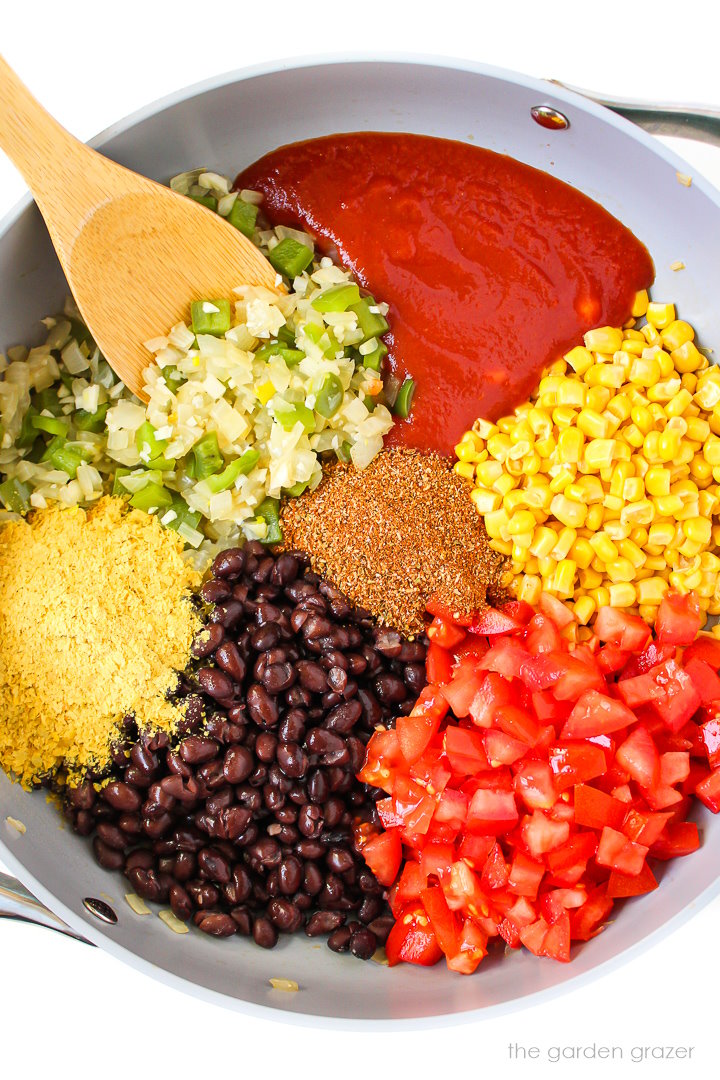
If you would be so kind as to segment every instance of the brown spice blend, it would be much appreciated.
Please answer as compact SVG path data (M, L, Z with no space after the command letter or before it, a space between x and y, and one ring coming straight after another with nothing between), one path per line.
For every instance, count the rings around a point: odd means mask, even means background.
M281 518L284 548L306 550L316 571L331 580L352 602L367 609L379 621L411 636L421 634L426 627L425 605L434 596L460 613L473 612L488 606L486 596L499 590L499 578L505 558L491 549L482 521L470 498L471 484L454 472L450 461L436 454L398 448L382 451L363 471L337 461L325 467L322 483L313 491L284 502Z
M0 765L27 786L64 767L71 783L88 767L101 768L109 763L110 749L123 717L133 714L140 729L173 731L182 714L165 699L189 659L191 642L201 623L188 595L200 578L182 559L182 540L141 510L127 512L125 500L104 498L91 510L55 508L33 512L26 520L9 523L0 530Z

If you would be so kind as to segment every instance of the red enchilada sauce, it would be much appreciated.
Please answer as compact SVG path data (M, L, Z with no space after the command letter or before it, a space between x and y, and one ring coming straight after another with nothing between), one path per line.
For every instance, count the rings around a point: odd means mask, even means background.
M386 442L448 452L478 416L496 418L529 396L543 368L579 341L586 330L601 325L621 325L629 317L634 293L652 283L654 271L649 253L633 234L599 205L565 183L509 157L463 143L417 135L366 132L334 135L285 146L267 155L239 175L235 185L262 191L267 215L273 223L304 227L315 236L321 251L336 249L342 262L372 294L390 304L389 364L398 378L410 373L417 384L410 419L398 423Z

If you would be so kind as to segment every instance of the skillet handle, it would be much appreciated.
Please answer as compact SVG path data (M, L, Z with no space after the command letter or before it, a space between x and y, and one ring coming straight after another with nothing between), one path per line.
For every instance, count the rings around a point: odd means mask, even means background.
M673 104L655 104L643 101L628 101L612 96L599 94L591 91L566 84L558 80L549 80L554 84L570 90L606 107L636 124L649 133L655 135L694 139L720 148L720 109L707 106L693 106Z
M0 873L0 918L6 918L19 920L42 926L64 934L84 943L92 944L69 927L58 917L33 896L16 878Z

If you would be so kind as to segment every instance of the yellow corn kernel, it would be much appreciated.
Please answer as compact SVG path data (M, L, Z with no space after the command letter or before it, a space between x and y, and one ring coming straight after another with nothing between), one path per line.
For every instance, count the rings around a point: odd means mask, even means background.
M526 492L520 488L515 488L506 494L502 499L502 505L510 517L516 509L526 508Z
M667 429L659 435L658 444L658 455L663 462L671 462L675 460L680 452L681 442L681 437L677 431L671 431Z
M648 322L641 329L642 332L649 347L662 344L662 340L659 331L652 323Z
M605 439L608 434L608 422L606 418L593 410L588 408L581 410L577 417L576 423L579 430L583 435L587 435L591 439Z
M609 402L613 396L610 389L604 386L596 385L598 386L591 386L588 390L586 401L586 408L602 415L606 410Z
M579 578L581 586L588 591L602 586L603 577L601 573L591 568L586 568L588 569L579 571Z
M673 320L666 328L662 330L661 335L663 341L663 345L671 351L675 350L687 342L693 342L695 335L693 327L687 322L680 320Z
M675 396L665 405L665 412L668 417L681 417L692 403L692 395L688 390L682 387Z
M479 451L471 440L463 438L463 440L454 447L454 452L459 461L464 462L472 462L477 455Z
M608 513L609 516L617 516L621 511L624 505L622 497L609 494L604 497L603 506Z
M503 463L512 445L509 436L505 433L500 432L490 437L487 441L487 450L492 457Z
M670 474L669 470L658 465L650 465L644 478L644 484L648 495L655 496L666 496L670 494Z
M504 472L501 476L496 479L492 484L492 489L504 497L508 492L517 486L517 478L512 477L509 473Z
M609 606L610 602L610 594L608 588L601 586L600 587L590 590L589 594L595 602L597 608Z
M695 373L686 373L682 375L681 380L682 387L688 391L692 395L696 392L698 379ZM697 405L688 406L697 410Z
M644 338L640 341L633 339L624 339L621 347L621 351L626 352L630 355L641 355L646 345Z
M688 341L671 351L671 356L675 369L681 374L695 372L702 369L702 362L704 358L692 341Z
M574 424L576 415L575 410L569 406L559 405L552 410L552 418L555 425L560 428L564 428Z
M626 501L635 502L645 497L645 485L642 478L638 477L629 477L623 484L622 496Z
M502 498L499 494L483 488L475 487L471 493L471 498L475 506L479 513L485 515L499 509L502 502Z
M540 456L536 452L532 452L525 456L520 463L522 468L522 474L526 476L531 476L535 475L540 471L542 463Z
M703 548L702 544L696 541L689 539L685 539L678 548L679 553L687 558L692 558L700 553Z
M588 385L592 387L600 386L616 390L622 386L625 380L625 374L622 368L616 364L601 363L596 365L585 374L584 378Z
M621 393L611 398L607 404L606 411L608 412L620 422L624 422L630 417L631 411L631 404L628 398Z
M613 607L622 608L630 607L636 603L637 599L636 588L631 582L624 582L616 584L611 584L608 589L609 597L609 605Z
M650 387L656 384L661 378L661 372L660 365L655 357L637 357L632 362L628 378L628 381L634 385Z
M589 542L589 540L583 537L578 537L572 547L569 553L576 564L579 570L584 570L589 567L594 557L594 552Z
M693 399L696 404L706 411L712 411L720 402L720 386L716 381L703 377L698 383Z
M525 503L529 509L548 511L553 495L546 480L542 485L535 485L524 490Z
M529 532L512 535L512 548L511 555L514 560L522 564L520 568L524 565L529 547L532 541L533 536L533 532Z
M586 475L578 478L574 486L581 490L583 501L589 505L593 503L602 502L605 494L603 486L599 478L593 475Z
M454 472L459 475L471 480L473 479L475 470L473 464L468 461L457 461L454 466Z
M480 485L488 487L503 474L502 464L494 460L486 460L476 465L475 470L476 479Z
M659 330L666 328L675 320L675 308L673 304L667 303L658 303L650 302L647 307L646 316L647 322Z
M538 566L539 572L545 583L552 580L555 570L557 564L555 560L549 556L538 559Z
M586 521L586 528L593 532L595 532L600 529L604 521L605 513L603 506L598 503L588 507L588 511Z
M711 541L712 525L710 520L699 517L693 517L683 521L682 525L683 531L688 540L704 545L708 545Z
M574 482L575 478L575 470L568 467L563 467L551 480L549 485L552 492L555 494L562 492L565 488Z
M622 522L629 523L633 526L638 525L648 525L653 521L656 512L653 503L646 499L637 502L625 505L621 511L620 518Z
M550 512L555 518L566 526L573 528L580 528L585 525L588 509L583 503L576 502L562 494L556 494L551 503Z
M547 557L553 549L557 541L557 535L554 530L546 526L540 526L535 529L533 537L533 541L529 549L533 556L539 559Z
M675 527L671 522L658 520L651 525L648 532L648 537L650 545L663 549L673 542L675 531Z
M508 533L513 536L528 532L533 533L536 525L535 517L530 510L517 510L509 518L507 529Z
M497 539L493 538L490 542L489 546L494 550L506 556L510 556L512 551L512 543L504 541L498 538Z
M660 517L672 517L682 510L683 504L682 500L677 495L669 494L671 495L658 497L654 500L655 507Z
M685 414L685 418L687 423L687 438L701 445L709 438L711 433L708 421L698 415L688 415L691 408L695 410L696 406L690 406Z
M629 561L635 568L639 568L643 566L646 560L646 555L640 546L630 539L626 539L619 542L617 545L621 557Z
M496 422L499 432L509 436L512 431L518 422L517 416L508 416L501 418Z
M662 379L667 379L674 376L676 377L678 373L675 368L672 358L668 352L661 350L655 355L660 367Z
M720 557L709 551L706 551L700 554L700 566L703 571L716 573L720 572Z
M650 401L658 403L671 401L681 389L681 382L680 378L669 378L655 384L647 389L647 396Z
M479 418L474 423L472 427L472 433L476 435L483 440L486 440L498 431L496 425L485 419Z
M588 348L577 346L564 355L564 359L577 374L581 376L593 365L594 361L591 353Z
M654 423L652 414L646 405L636 404L631 408L631 418L633 422L640 430L644 436L654 429Z
M561 463L568 464L578 464L582 457L584 442L584 438L582 430L578 430L579 426L579 421L577 427L568 427L559 434L557 441L557 450Z
M541 458L550 458L554 453L556 449L556 442L552 434L542 439L537 440L534 448Z
M712 466L720 466L720 439L715 435L710 435L705 443L703 450L703 458Z
M572 598L577 567L574 561L570 559L562 559L557 565L554 576L553 583L553 589L561 598L568 599Z
M567 406L573 408L580 408L584 407L587 392L587 388L584 383L576 379L566 377L558 388L556 395L557 406Z
M626 443L636 449L642 448L644 444L644 436L641 430L634 424L630 424L624 429L623 434Z
M586 348L592 352L606 353L612 355L621 348L622 342L622 331L612 327L606 326L588 331L584 336L584 343Z
M575 529L568 527L563 527L556 535L556 542L551 552L552 558L558 561L566 558L576 540L577 536Z
M617 547L613 541L609 538L605 532L599 532L589 538L588 542L597 557L605 563L609 561L616 560L619 556L619 552Z
M647 311L649 300L647 290L641 290L636 293L633 303L631 313L634 318L639 318L645 315Z
M519 599L531 605L535 605L539 602L542 591L542 580L538 576L527 574L523 574L517 593Z
M604 522L603 528L607 536L616 544L630 536L632 530L630 524L623 523L619 520L609 519Z
M505 510L500 508L485 515L484 524L489 537L494 540L504 540L509 536L508 529L509 518Z
M629 582L634 580L636 569L629 559L621 558L607 563L606 566L606 572L610 580L614 582Z
M595 612L596 608L596 603L592 596L586 595L579 598L572 607L576 618L581 625L587 625Z
M594 470L597 470L612 463L615 454L616 440L612 439L594 438L585 446L584 460L587 467Z

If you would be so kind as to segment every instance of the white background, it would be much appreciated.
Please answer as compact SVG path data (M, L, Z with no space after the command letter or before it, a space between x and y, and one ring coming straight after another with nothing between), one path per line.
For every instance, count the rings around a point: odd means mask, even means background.
M348 1080L382 1072L394 1076L508 1076L583 1075L708 1077L716 1073L720 900L662 943L621 969L564 998L492 1021L429 1031L374 1033L324 1032L249 1018L203 1004L145 979L104 954L42 929L0 921L0 1070L4 1076L94 1074L104 1079L170 1074L195 1078L251 1075L255 1069L296 1080L335 1070ZM282 0L228 4L123 0L119 3L27 0L4 5L0 21L0 50L47 107L74 133L86 140L123 115L182 86L243 65L293 55L372 50L422 52L464 57L627 97L720 104L717 4L695 0L646 2L607 0L589 5L581 0L507 0L503 3L411 0L331 0L323 3ZM614 1044L625 1049L624 1064L519 1062L508 1060L509 1042L538 1046ZM632 1046L693 1045L692 1062L631 1064ZM18 175L0 153L0 217L25 190ZM720 153L688 144L680 151L720 187Z

